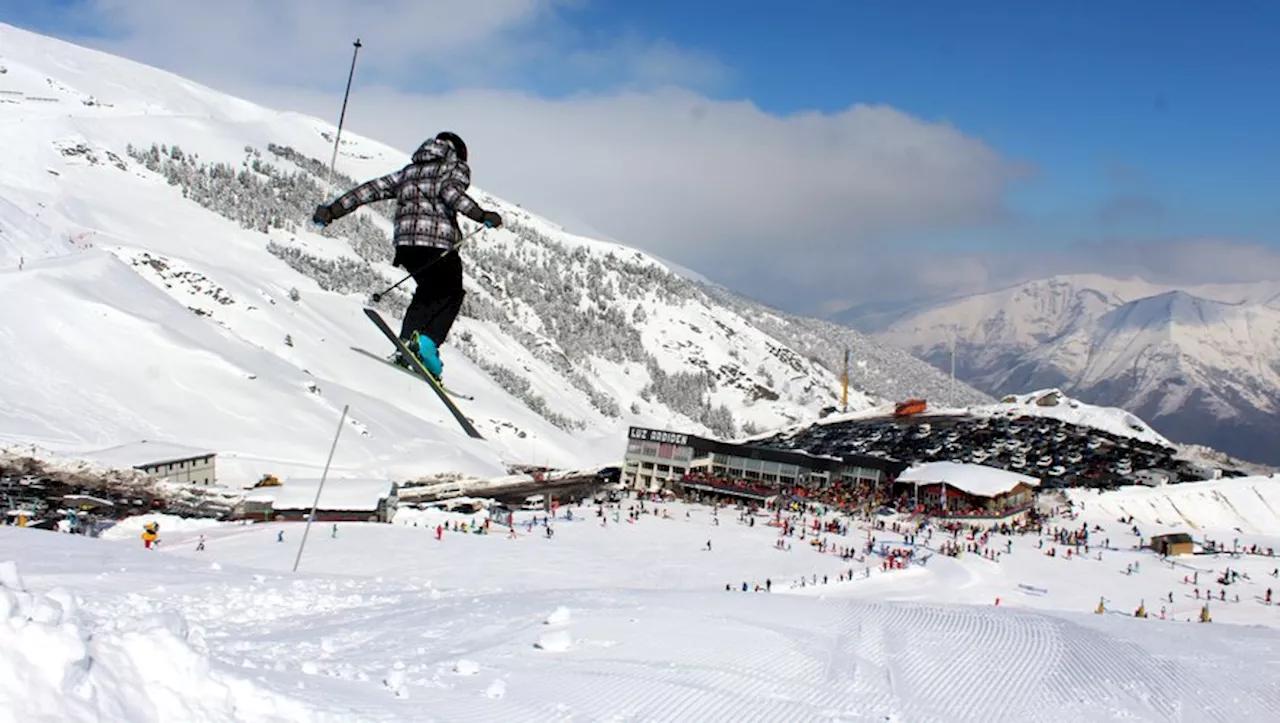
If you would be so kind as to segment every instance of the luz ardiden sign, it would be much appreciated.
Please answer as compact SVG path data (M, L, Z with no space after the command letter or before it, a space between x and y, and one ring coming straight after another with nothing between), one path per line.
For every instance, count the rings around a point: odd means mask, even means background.
M686 447L689 443L689 435L685 434L661 430L643 428L631 427L629 433L630 440L673 444Z

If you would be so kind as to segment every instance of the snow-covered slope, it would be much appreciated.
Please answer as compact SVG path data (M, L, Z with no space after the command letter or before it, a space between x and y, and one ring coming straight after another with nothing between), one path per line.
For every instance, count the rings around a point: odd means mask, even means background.
M1107 506L1090 500L1077 518L1053 517L1052 529L1090 528L1090 552L1071 555L1050 535L981 536L966 544L984 548L955 557L939 552L951 536L921 533L912 545L899 532L848 519L848 535L824 534L826 549L784 536L791 547L777 550L778 531L760 518L753 527L699 506L652 504L631 523L600 525L590 507L559 510L549 539L519 511L516 534L432 533L436 523L468 520L445 513L403 510L393 525L349 523L310 536L297 573L291 573L302 531L299 523L231 524L182 529L162 518L159 550L144 550L137 538L147 517L124 520L102 540L0 527L0 697L20 720L468 721L639 720L702 722L760 720L1082 723L1109 720L1245 723L1271 720L1280 701L1280 645L1275 607L1264 602L1275 560L1261 555L1204 555L1163 564ZM924 561L888 571L875 551L858 562L838 554L873 537L886 549L913 549ZM1237 519L1214 511L1216 527L1193 532L1231 544ZM1226 566L1244 575L1221 598L1212 578ZM1276 545L1277 538L1241 534L1241 545ZM1195 622L1206 603L1214 624ZM1199 572L1197 588L1181 580Z
M1092 405L1067 396L1058 389L1043 389L1020 395L1007 395L996 404L973 407L965 412L975 416L1019 416L1024 415L1054 419L1070 424L1099 430L1122 437L1128 437L1145 442L1170 447L1176 446L1141 419L1121 408Z
M951 406L990 403L991 397L960 380L939 374L937 369L896 347L875 341L854 329L824 320L798 317L750 300L723 287L704 281L698 285L712 298L746 318L754 325L812 359L842 361L846 349L849 353L849 384L852 389L873 390L879 396L896 402L916 397Z
M351 406L351 422L334 462L338 474L414 476L443 470L496 475L508 462L575 466L616 461L629 423L729 436L811 419L839 401L838 360L789 346L785 322L764 329L652 258L625 246L583 238L477 189L478 200L503 212L507 226L478 234L465 251L468 299L445 353L448 384L477 398L462 405L487 439L478 443L463 437L424 384L358 354L353 345L385 356L387 344L359 311L368 298L404 274L390 265L388 208L364 210L318 233L307 222L312 208L340 190L324 184L334 127L320 120L258 107L155 69L0 24L0 334L6 353L0 439L83 451L141 439L164 439L218 450L225 475L314 473L322 463L342 406ZM345 133L334 185L340 187L400 167L407 153ZM870 369L849 401L855 410L902 395L902 378L893 369ZM401 290L388 295L380 307L394 315L408 300ZM910 378L926 386L942 383L916 368Z
M882 341L907 349L944 369L949 365L952 334L957 338L957 373L978 388L1000 395L1058 386L1085 401L1124 408L1146 419L1173 440L1209 445L1239 457L1272 463L1280 462L1274 439L1280 416L1280 283L1199 286L1177 289L1139 281L1081 275L1056 277L1029 282L999 291L912 308L845 315L842 320Z
M1076 489L1065 491L1069 498L1095 512L1118 518L1132 517L1136 524L1155 527L1148 534L1176 531L1199 533L1204 530L1233 531L1238 534L1259 535L1280 538L1280 480L1271 475L1179 484L1155 488L1145 487L1130 487L1103 493L1094 490Z

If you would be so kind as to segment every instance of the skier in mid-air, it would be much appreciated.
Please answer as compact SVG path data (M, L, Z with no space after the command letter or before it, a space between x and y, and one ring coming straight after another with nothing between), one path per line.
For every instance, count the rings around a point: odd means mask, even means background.
M464 239L457 218L458 212L490 228L502 226L502 217L494 211L482 209L467 193L471 178L466 145L457 134L445 130L421 145L404 168L356 187L329 204L317 206L312 220L322 227L371 202L396 199L393 243L396 248L393 264L402 267L413 276L416 288L405 315L400 335L410 349L416 352L428 371L439 380L442 376L443 366L438 349L445 341L464 300L462 262L454 247ZM396 361L407 366L408 360L400 359Z

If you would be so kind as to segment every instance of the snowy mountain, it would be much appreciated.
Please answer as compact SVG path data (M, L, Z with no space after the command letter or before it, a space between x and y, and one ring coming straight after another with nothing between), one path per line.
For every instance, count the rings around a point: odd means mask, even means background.
M957 375L979 388L997 395L1055 386L1082 400L1101 405L1121 407L1143 418L1172 440L1208 445L1241 458L1280 464L1280 449L1274 446L1275 431L1280 428L1280 283L1199 286L1180 289L1140 281L1082 275L1050 277L989 293L898 309L854 310L839 319L882 341L908 350L944 369L950 366L950 343L955 335Z
M842 366L845 349L849 351L848 377L851 389L875 390L878 396L895 402L921 396L939 405L960 406L983 404L994 401L991 397L960 380L939 374L937 369L898 348L874 340L861 332L829 321L795 316L751 300L710 282L702 281L698 285L709 297L750 321L753 325L814 360L837 360Z
M662 262L623 245L583 238L473 187L477 201L504 214L505 228L480 232L463 251L468 301L445 349L447 383L477 399L461 403L486 440L466 439L424 384L352 350L354 346L385 356L389 345L360 312L370 297L404 275L391 265L389 208L364 209L318 233L307 221L313 208L349 185L402 166L408 153L345 133L333 186L325 185L334 127L325 121L257 106L149 67L0 24L0 325L7 365L0 383L0 440L83 452L140 439L165 440L217 450L222 478L319 472L344 404L352 410L333 465L337 474L414 476L444 471L500 475L510 463L581 466L617 461L627 425L665 426L721 436L746 434L812 419L839 404L839 367L849 332L836 339L832 326L763 312L749 302L707 290ZM950 388L944 374L858 337L851 409L862 409L907 395ZM403 288L385 296L379 308L394 316L408 303Z

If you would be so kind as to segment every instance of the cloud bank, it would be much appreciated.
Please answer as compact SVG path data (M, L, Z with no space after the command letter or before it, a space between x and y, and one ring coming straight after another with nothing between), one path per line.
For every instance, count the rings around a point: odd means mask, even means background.
M234 0L80 0L67 10L66 20L96 33L78 41L165 68L267 105L335 118L355 36L364 42L347 120L349 129L408 150L443 128L454 129L469 141L477 185L574 229L591 230L681 263L761 300L799 311L815 311L855 299L908 296L991 284L1005 278L1077 268L1091 271L1131 266L1152 273L1203 279L1276 260L1274 253L1258 247L1201 240L1165 245L1153 260L1150 246L1110 242L1019 254L969 254L936 241L959 229L982 229L1006 221L1008 192L1030 176L1028 162L1006 157L986 142L944 121L920 118L888 106L853 104L837 112L776 115L719 90L732 85L733 70L699 51L632 34L604 37L581 31L572 21L590 0ZM1123 196L1100 213L1109 224L1148 218L1164 210L1149 199ZM927 252L909 241L935 239ZM1116 161L1114 173L1135 173Z

